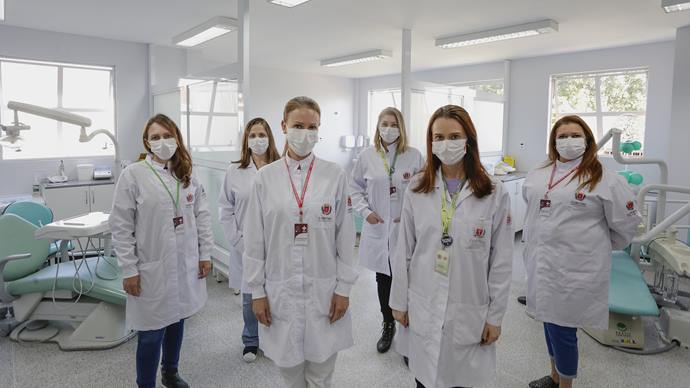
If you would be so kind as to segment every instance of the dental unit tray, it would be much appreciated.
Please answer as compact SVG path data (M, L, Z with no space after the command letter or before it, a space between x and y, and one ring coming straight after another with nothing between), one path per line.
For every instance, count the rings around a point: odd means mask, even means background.
M70 240L85 237L91 237L109 233L108 214L100 212L93 212L84 215L54 222L39 228L35 233L35 237L39 239Z

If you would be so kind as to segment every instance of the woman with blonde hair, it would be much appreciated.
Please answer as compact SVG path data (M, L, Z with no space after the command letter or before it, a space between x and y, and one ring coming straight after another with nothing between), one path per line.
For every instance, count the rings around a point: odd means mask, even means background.
M395 333L395 322L389 304L392 278L391 273L392 254L395 248L398 232L404 194L412 177L422 170L424 161L420 151L409 146L403 117L400 111L392 106L381 111L378 117L374 139L374 145L363 150L358 157L351 174L350 189L354 208L365 220L362 230L359 249L360 263L366 268L375 272L381 312L383 316L382 334L377 343L377 352L386 353L391 346Z
M316 101L307 97L297 97L289 100L284 109L281 126L287 138L287 151L284 157L258 171L249 201L244 230L244 274L253 298L253 310L260 324L259 329L263 352L278 366L288 387L330 388L338 352L353 345L352 323L349 311L349 294L357 278L356 259L354 255L354 221L348 194L347 177L343 169L335 164L316 157L312 151L319 138L321 111Z
M242 295L244 327L242 334L242 339L244 347L243 358L246 362L252 362L256 360L259 347L258 324L251 307L252 297L246 282L242 278L242 259L244 248L244 241L242 233L248 203L252 187L258 170L280 158L278 153L270 126L264 118L254 118L247 123L243 136L241 156L240 160L233 162L227 171L224 183L219 196L219 211L220 223L231 246L230 251L229 286L233 288L241 288Z
M612 250L625 248L630 242L641 219L636 208L634 193L622 177L602 167L597 157L598 149L593 133L585 121L577 116L565 116L554 124L548 139L549 153L547 162L529 173L523 187L523 196L528 205L523 237L526 242L524 258L527 275L527 311L536 319L543 322L547 348L551 361L551 374L528 384L533 388L571 387L578 370L577 328L608 329L608 297Z

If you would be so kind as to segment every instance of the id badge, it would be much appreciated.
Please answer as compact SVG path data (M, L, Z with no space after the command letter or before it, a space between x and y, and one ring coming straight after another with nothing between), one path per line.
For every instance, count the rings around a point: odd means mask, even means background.
M177 232L182 231L184 228L184 218L181 216L177 216L179 217L174 217L173 220L174 230Z
M436 252L436 256L435 265L435 270L436 272L447 276L449 267L449 255L448 251L442 249Z
M391 200L396 201L398 200L398 192L397 187L393 186L390 186L389 190L390 198Z
M308 228L309 230L308 224L304 223L296 223L294 229L294 242L295 246L308 246L308 235L309 237Z
M551 211L551 200L545 199L541 199L540 202L540 208L539 212L542 217L547 217L550 215Z

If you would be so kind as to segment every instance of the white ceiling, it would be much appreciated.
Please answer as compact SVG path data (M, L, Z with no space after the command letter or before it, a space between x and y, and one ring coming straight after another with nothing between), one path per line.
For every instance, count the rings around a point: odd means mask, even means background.
M674 39L676 27L690 25L690 11L665 15L660 6L661 0L319 0L313 0L292 9L272 5L263 0L251 0L251 46L252 64L264 67L351 77L361 77L396 73L400 71L401 29L405 27L413 29L413 69L417 70L458 65ZM236 0L130 0L108 1L80 0L6 0L6 20L3 24L53 31L139 42L169 45L173 36L217 15L236 17ZM537 20L546 18L555 19L561 25L558 33L473 47L445 50L434 47L434 39L445 35L478 31ZM320 59L345 55L377 48L393 50L393 58L385 61L334 68L323 68L318 64ZM223 40L235 39L235 33L212 42L206 50L224 50Z

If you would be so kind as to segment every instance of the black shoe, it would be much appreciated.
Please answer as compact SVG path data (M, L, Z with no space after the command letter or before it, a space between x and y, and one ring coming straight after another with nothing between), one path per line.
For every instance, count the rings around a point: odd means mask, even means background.
M162 371L162 385L167 388L189 388L188 383L181 378L176 370L174 371Z
M258 351L258 347L254 346L246 346L243 351L243 358L245 362L250 363L254 362L257 358Z
M380 339L377 343L377 351L380 353L386 353L390 348L396 331L395 322L383 322L383 326L382 335Z
M523 304L521 305L526 305L526 296L519 296L517 299L518 303Z
M551 377L552 376L546 376L531 382L530 381L529 386L531 388L558 388L559 384L554 381Z

